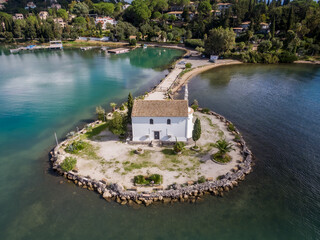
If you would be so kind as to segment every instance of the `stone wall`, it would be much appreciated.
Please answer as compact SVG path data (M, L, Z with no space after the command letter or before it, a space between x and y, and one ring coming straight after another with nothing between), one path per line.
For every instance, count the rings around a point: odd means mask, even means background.
M237 146L241 149L242 159L240 160L238 165L229 172L219 177L219 180L208 180L203 183L191 183L187 186L174 184L167 190L160 190L150 193L140 193L133 190L126 190L120 185L116 183L110 184L103 180L91 179L88 175L87 177L81 176L75 170L67 172L64 172L57 161L60 153L59 151L60 147L66 146L70 140L66 140L60 144L50 152L51 156L52 167L60 174L80 187L97 192L108 201L113 200L121 204L143 204L147 206L155 202L171 203L180 201L181 202L189 201L190 203L200 199L205 194L211 194L217 196L223 196L224 192L228 192L239 184L239 182L244 180L246 175L252 171L253 159L253 155L247 146L239 131L235 127L234 135L238 135L239 139L237 142ZM210 111L208 114L215 116L227 125L232 123L222 116L214 112ZM99 123L99 121L89 124L93 126ZM82 134L87 131L83 129L78 133Z

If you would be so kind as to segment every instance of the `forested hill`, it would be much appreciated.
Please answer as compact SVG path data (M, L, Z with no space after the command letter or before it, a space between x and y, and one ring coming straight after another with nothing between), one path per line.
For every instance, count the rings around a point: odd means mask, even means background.
M208 54L212 53L248 51L256 49L261 52L277 52L285 50L297 55L317 55L320 50L320 3L312 0L232 0L228 1L206 0L191 1L187 0L135 0L129 5L123 1L112 1L106 2L95 0L74 1L66 0L56 0L61 5L61 9L55 8L48 8L54 2L34 0L35 8L24 9L28 1L9 0L0 14L0 36L11 42L12 38L39 39L46 41L53 39L74 39L78 36L95 37L109 36L111 40L127 40L131 36L136 36L137 40L176 42L184 41L188 46L197 47L199 51L204 51ZM225 38L230 37L229 46L217 49L208 41L218 41L218 39L212 38L212 34L219 34L225 30ZM95 20L97 16L105 16L112 17L118 24L103 26ZM39 17L39 12L45 10L50 15L45 19ZM17 13L22 13L25 18L18 20L13 17ZM214 32L213 29L221 29Z

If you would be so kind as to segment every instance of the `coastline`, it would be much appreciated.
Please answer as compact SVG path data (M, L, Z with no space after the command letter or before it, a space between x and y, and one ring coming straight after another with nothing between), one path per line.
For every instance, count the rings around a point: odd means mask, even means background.
M92 179L89 175L85 177L78 174L78 171L73 170L68 172L64 172L57 161L60 154L60 147L65 147L71 139L65 140L56 147L50 152L50 160L52 163L52 168L71 182L73 182L80 187L97 192L102 195L102 197L108 201L113 200L123 205L126 204L143 204L147 206L158 201L165 203L182 202L196 202L196 200L200 200L203 195L207 193L217 196L223 196L223 192L227 192L236 187L239 183L245 179L245 175L249 174L252 170L252 165L253 155L246 145L244 140L239 131L235 127L235 131L232 134L239 136L239 140L236 142L242 156L235 168L229 171L215 179L208 179L203 183L192 182L186 186L177 186L176 188L164 190L160 189L153 192L138 192L135 190L129 189L124 189L121 184L113 183L109 184L103 179L98 180ZM235 64L241 64L241 62L232 60L228 60L228 62L215 63L211 63L206 66L199 66L175 80L177 84L175 87L169 90L174 92L176 91L193 77L200 73L216 67ZM219 114L210 110L208 114L214 116L226 126L232 123ZM183 56L184 56L190 53L188 49L183 49L180 47L175 46L172 48L176 48L187 51ZM98 121L88 124L93 127L100 123ZM77 133L84 134L86 131L85 127ZM177 62L182 60L184 58L180 58Z
M77 170L72 170L68 172L64 172L61 168L59 162L59 157L62 152L61 152L60 148L64 148L74 139L66 139L53 149L50 153L50 160L52 163L52 168L60 175L77 185L82 188L98 192L105 200L109 201L113 200L122 205L143 204L146 206L156 202L168 203L181 202L189 202L193 203L200 199L201 201L203 195L209 194L222 197L226 191L227 192L239 185L241 181L245 180L245 176L252 172L253 161L254 157L252 153L247 146L242 136L235 126L235 130L231 134L239 136L239 140L236 141L236 147L239 148L242 158L237 161L237 165L231 170L215 179L206 179L205 183L200 183L192 181L185 186L174 184L175 186L166 190L154 188L152 192L137 192L136 189L125 189L121 184L115 183L108 184L105 179L92 179L90 175L84 176L80 175ZM215 117L226 126L233 124L225 118L223 116L212 111L208 111L208 115ZM101 121L96 121L88 125L93 127L101 123ZM79 131L78 134L85 134L87 130L84 128ZM199 112L203 109L199 108Z

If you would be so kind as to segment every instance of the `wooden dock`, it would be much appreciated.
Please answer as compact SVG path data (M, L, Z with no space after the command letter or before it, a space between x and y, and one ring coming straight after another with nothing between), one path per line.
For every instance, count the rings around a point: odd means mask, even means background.
M115 49L111 49L107 51L110 53L117 54L126 53L130 51L128 48L117 48Z
M49 46L44 46L30 45L26 47L22 47L14 49L10 49L10 53L19 53L20 51L31 50L39 50L48 49L52 50L57 49L63 49L63 46L61 41L51 41Z

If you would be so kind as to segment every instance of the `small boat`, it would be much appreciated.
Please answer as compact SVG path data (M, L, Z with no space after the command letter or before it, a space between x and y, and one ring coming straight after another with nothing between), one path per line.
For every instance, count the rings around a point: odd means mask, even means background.
M146 43L145 45L144 43L143 48L146 49L147 47Z
M92 47L82 47L80 48L82 51L86 51L92 49Z

